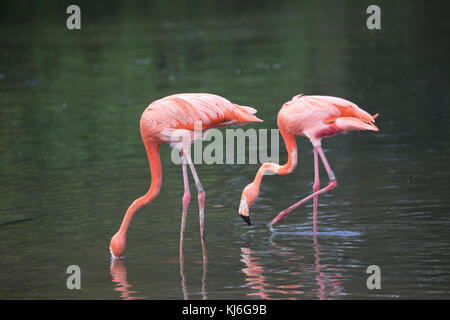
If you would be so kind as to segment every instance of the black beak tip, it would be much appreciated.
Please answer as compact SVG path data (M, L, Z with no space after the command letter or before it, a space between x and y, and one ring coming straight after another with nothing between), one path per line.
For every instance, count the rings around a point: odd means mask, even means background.
M248 225L252 225L250 221L250 220L249 216L247 216L241 215L241 217Z

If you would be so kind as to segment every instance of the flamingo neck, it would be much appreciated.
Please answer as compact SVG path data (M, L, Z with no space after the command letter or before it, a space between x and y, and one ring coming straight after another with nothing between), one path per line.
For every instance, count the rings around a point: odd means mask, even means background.
M280 128L280 132L282 136L285 143L288 154L288 159L287 163L283 165L279 165L274 163L264 163L259 169L255 177L254 182L258 189L262 181L263 176L269 171L273 172L279 175L285 175L291 173L295 168L297 164L297 150L296 137L293 135L288 133Z
M149 189L147 193L133 202L127 210L119 230L118 233L124 236L134 215L139 209L148 204L158 195L161 188L162 180L162 173L160 157L160 144L151 141L149 142L144 141L145 146L147 154L149 161L151 173L151 184Z

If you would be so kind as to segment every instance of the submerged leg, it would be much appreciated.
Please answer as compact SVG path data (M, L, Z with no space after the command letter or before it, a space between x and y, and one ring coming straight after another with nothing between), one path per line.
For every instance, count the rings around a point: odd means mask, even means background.
M202 185L197 174L191 158L189 149L185 148L182 152L183 175L184 181L185 190L185 194L183 197L183 208L182 229L184 234L185 218L190 197L188 181L187 174L187 169L186 162L188 163L192 174L194 178L195 184L198 191L199 214L200 222L200 229L201 239L203 258L203 266L202 289L202 294L204 301L206 298L206 284L207 266L207 262L206 247L204 239L204 211L205 193ZM188 300L188 296L186 288L183 265L184 267L182 256L183 258L182 247L182 241L180 237L180 273L182 277L182 285L184 298Z
M200 232L202 245L203 255L203 260L206 261L206 248L204 236L204 207L205 199L206 195L202 185L197 174L190 155L189 150L190 149L184 149L184 154L187 160L191 170L192 175L193 175L196 187L198 191L199 216L200 224Z
M313 193L319 191L320 185L319 170L318 155L318 151L316 147L314 147L314 162L315 180L313 186ZM316 233L317 231L317 218L318 200L318 196L313 197L313 232Z
M184 274L184 255L183 251L184 247L184 234L186 222L188 207L190 200L189 180L188 179L186 160L182 150L180 153L182 160L182 167L184 187L184 194L182 200L183 209L182 216L180 234L179 261L180 265L181 285L184 299L186 300L190 299L187 291L185 275Z
M324 193L335 188L337 186L337 182L334 174L330 167L321 147L322 146L318 146L314 148L316 148L320 156L328 175L330 181L327 186L317 191L301 200L278 214L269 224L269 227L285 218L290 212L307 201Z
M181 151L182 165L183 178L184 186L184 194L182 199L182 203L183 207L181 224L180 235L180 263L183 262L184 234L186 222L188 207L190 200L190 194L188 176L187 172L186 159L184 155L183 156L183 151Z

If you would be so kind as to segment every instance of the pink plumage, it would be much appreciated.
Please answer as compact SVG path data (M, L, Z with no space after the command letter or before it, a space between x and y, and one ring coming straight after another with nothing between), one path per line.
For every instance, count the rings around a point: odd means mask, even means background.
M202 248L205 257L204 234L204 209L205 193L194 167L189 151L189 146L194 140L194 128L199 127L202 133L209 129L232 124L241 125L251 122L258 122L263 121L254 116L256 110L252 108L235 104L224 98L217 95L204 93L185 93L173 95L154 101L146 108L141 117L140 126L142 139L146 148L151 170L151 184L147 193L133 202L126 212L119 230L112 238L110 244L110 250L113 257L120 258L125 248L127 230L133 216L139 209L148 204L159 194L162 182L162 173L160 157L160 144L168 144L179 149L182 159L183 179L185 188L185 192L182 200L183 206L182 224L180 234L180 259L182 253L185 223L187 208L190 198L189 184L187 173L187 165L189 165L198 191L199 211L201 231Z
M297 151L296 136L306 136L313 143L314 153L315 181L313 187L313 194L305 198L283 211L269 223L272 225L283 219L287 214L300 205L312 198L314 199L313 222L313 229L316 233L317 209L318 196L336 187L337 183L335 176L321 148L321 139L354 130L364 130L379 131L374 122L378 115L372 116L352 102L344 99L330 96L304 95L297 95L284 104L278 113L277 122L280 132L285 142L288 153L288 162L282 166L274 163L265 163L259 169L253 182L246 186L242 193L239 209L239 215L250 225L249 209L258 197L263 176L268 171L283 175L291 173L297 165ZM330 180L328 186L320 190L318 160L319 155Z

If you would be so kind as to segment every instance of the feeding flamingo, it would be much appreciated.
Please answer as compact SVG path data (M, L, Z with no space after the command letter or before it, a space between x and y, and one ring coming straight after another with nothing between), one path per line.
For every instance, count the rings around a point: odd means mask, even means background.
M132 218L136 211L148 204L158 196L162 182L162 174L160 156L160 144L167 144L179 150L182 160L182 168L184 184L184 194L182 198L183 209L180 236L180 262L182 262L182 253L185 224L190 195L187 168L187 163L192 173L198 193L200 228L203 252L205 258L204 233L204 211L205 193L196 171L190 155L190 146L196 138L194 128L200 127L201 131L201 137L205 136L208 129L216 128L228 125L241 125L253 122L262 122L253 114L257 111L250 107L242 106L232 103L226 99L217 95L202 93L186 93L172 95L153 102L148 106L141 116L140 125L141 136L148 156L151 173L151 184L147 193L133 202L126 212L119 230L112 238L110 244L110 251L113 258L119 258L124 251L126 242L126 233Z
M253 182L246 186L243 190L240 203L239 212L244 221L250 224L249 208L258 197L263 176L268 170L280 175L290 174L297 166L297 151L296 136L306 136L312 142L314 153L314 164L315 178L313 186L313 193L278 214L269 224L270 227L284 218L293 210L313 197L313 232L317 233L317 214L318 196L337 187L336 178L326 158L321 146L321 139L354 130L367 130L376 131L380 130L374 124L378 114L372 116L353 103L344 99L330 96L297 95L283 105L277 116L277 123L287 149L288 155L288 162L282 166L272 163L264 163L259 169ZM318 155L320 157L330 180L328 185L320 190Z

